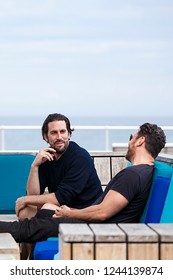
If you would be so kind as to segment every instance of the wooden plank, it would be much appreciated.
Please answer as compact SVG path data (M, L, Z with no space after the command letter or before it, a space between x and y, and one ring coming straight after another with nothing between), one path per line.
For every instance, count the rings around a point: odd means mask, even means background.
M161 243L160 246L160 260L173 260L173 244L169 243Z
M159 251L158 244L156 243L128 243L128 253L127 259L130 260L158 260L159 258Z
M158 235L153 230L146 225L144 224L119 224L120 228L122 228L126 234L127 242L128 242L127 253L127 259L130 260L155 260L159 259L159 254Z
M126 232L128 242L141 242L145 243L150 242L158 242L158 235L149 227L145 224L135 223L136 224L130 223L123 224L122 222L122 224L118 224L119 227L124 230L125 234Z
M111 163L112 169L112 177L116 175L116 174L127 166L127 159L126 161L125 157L113 157L111 158L112 164Z
M93 240L94 240L92 231L90 229L87 224L80 223L78 224L60 224L59 230L60 244L60 252L59 250L60 255L60 259L70 259L74 260L81 259L86 260L84 259L90 260L94 258L94 249Z
M126 258L126 237L123 231L115 224L89 224L89 226L92 230L94 234L95 238L95 258L96 260L121 259L125 260Z
M72 258L71 253L72 253L71 250L71 243L64 242L61 237L61 234L59 237L59 259L62 260L71 260L71 256Z
M93 240L93 234L92 232L86 223L63 223L65 224L61 223L59 227L59 232L63 241L66 242L92 242Z
M107 184L111 179L111 175L110 158L108 157L95 157L94 160L94 162L97 172L98 175L102 185L107 185Z
M126 243L96 243L95 248L95 259L98 260L126 260Z
M160 242L166 242L164 243L168 242L167 243L173 242L173 224L171 223L164 224L160 223L152 224L152 223L147 225L149 226L149 227L157 232L160 236Z
M93 243L82 241L84 242L77 243L70 241L72 242L64 242L60 236L59 241L59 256L60 260L93 260L94 256L94 247Z
M73 243L72 246L72 259L75 260L93 260L94 258L94 244L92 243L82 242L80 243Z
M126 241L126 237L124 232L115 224L101 223L100 224L94 223L90 223L89 226L92 230L95 236L95 242L103 242L118 243L122 242L121 243Z
M160 259L163 260L173 260L173 224L148 224L151 228L157 232L159 236L160 242L159 241L160 247Z

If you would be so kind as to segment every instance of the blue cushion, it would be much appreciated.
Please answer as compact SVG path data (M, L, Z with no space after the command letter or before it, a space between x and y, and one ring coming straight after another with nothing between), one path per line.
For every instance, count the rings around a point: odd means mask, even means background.
M152 202L153 204L154 198L154 196L152 196L152 193L155 188L157 188L159 181L156 181L156 185L155 182L156 178L159 177L166 178L170 180L172 176L173 172L173 167L172 167L167 164L161 162L155 161L154 164L154 171L152 184L148 199L144 210L140 220L141 223L146 223L146 218L148 213L148 218L147 218L149 221L149 217L148 210L151 211L152 209L152 204L150 205L150 201L152 197ZM168 181L162 179L162 184L164 180L164 184L165 188L163 192L164 193L166 194L168 190L168 184L167 186ZM163 205L161 206L160 204L160 212L163 208ZM163 195L164 196L162 202L162 204L165 199L165 196ZM159 214L158 212L157 220L159 216L161 212ZM154 216L153 215L152 220L154 220ZM155 190L154 193L155 195ZM148 207L150 206L150 208ZM159 196L159 193L158 194ZM155 213L156 215L156 212Z
M155 161L154 164L154 177L160 176L168 178L171 178L173 174L173 167L165 163L157 161Z
M50 237L48 238L47 239L47 240L56 241L60 240L59 239L58 237Z
M28 154L1 154L0 157L0 186L1 190L0 203L0 214L4 213L6 214L11 213L15 213L15 202L17 198L26 195L26 185L30 169L30 167L35 157L34 155Z
M60 260L60 256L58 252L57 254L54 255L54 260Z
M152 192L149 203L148 208L145 219L144 223L159 223L162 212L164 206L165 200L168 190L170 182L170 179L159 176L155 179Z
M161 223L173 223L173 176L172 176L169 188L165 202L161 217L160 222Z
M41 241L36 243L34 250L33 255L34 260L53 260L56 253L57 254L59 250L58 241L58 240L56 237L56 240L52 239L52 240Z

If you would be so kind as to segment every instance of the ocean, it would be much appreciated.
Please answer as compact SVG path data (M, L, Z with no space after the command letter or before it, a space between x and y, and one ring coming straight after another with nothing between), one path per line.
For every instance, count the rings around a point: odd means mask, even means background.
M97 126L101 125L110 126L118 125L123 126L139 126L146 122L155 123L160 126L173 126L173 117L146 117L119 117L111 116L113 117L97 116L77 116L79 117L72 116L68 116L71 122L71 126L83 126L87 125L90 126L92 125ZM5 130L5 150L38 150L47 146L46 142L42 138L41 134L41 130ZM71 140L77 142L81 146L85 148L89 151L105 151L105 132L102 130L75 130L72 134ZM41 126L46 116L0 116L0 125L36 125ZM112 143L124 143L128 142L129 135L135 131L129 130L109 130L109 137L108 150L112 151ZM173 131L165 131L167 139L167 143L173 143Z

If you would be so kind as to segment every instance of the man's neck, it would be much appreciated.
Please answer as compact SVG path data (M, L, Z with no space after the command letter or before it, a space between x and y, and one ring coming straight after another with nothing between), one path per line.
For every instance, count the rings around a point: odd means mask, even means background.
M153 157L149 156L150 157L139 157L133 158L135 159L131 161L132 165L136 165L143 164L152 165L150 166L154 165L154 161Z

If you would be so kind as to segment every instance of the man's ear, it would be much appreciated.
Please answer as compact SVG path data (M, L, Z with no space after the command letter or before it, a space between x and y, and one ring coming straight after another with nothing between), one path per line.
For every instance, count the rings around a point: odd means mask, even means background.
M146 137L142 136L138 138L137 141L137 146L139 146L143 145L144 141L145 143L145 138Z
M43 138L48 144L48 139L46 134L44 134Z

